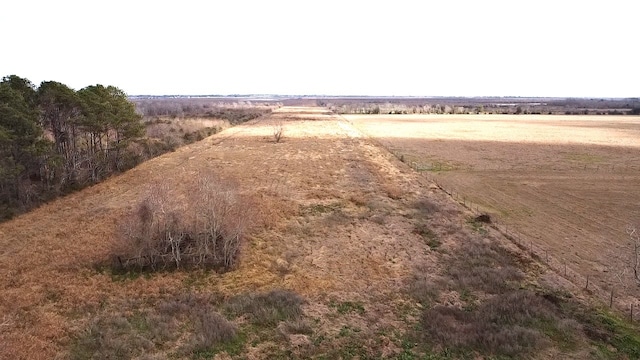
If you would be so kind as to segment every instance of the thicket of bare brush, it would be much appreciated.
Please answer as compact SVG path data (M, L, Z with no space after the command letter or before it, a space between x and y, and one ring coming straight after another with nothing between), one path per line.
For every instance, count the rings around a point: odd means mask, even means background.
M115 270L154 271L168 269L193 268L205 268L220 271L229 271L237 262L244 235L252 223L251 200L246 196L240 194L236 187L229 182L223 181L210 171L201 171L187 182L173 188L166 182L152 185L150 189L131 213L126 215L120 223L118 240L114 249L112 263Z

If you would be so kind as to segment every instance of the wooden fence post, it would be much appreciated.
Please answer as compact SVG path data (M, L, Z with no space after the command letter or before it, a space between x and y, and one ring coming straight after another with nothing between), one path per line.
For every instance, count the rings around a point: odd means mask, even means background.
M610 294L609 305L610 308L612 308L612 307L614 292L612 287Z

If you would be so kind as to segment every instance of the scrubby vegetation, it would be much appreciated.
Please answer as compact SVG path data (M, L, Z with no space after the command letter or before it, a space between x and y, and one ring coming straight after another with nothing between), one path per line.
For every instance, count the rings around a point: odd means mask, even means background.
M248 331L253 330L251 335L277 341L284 340L281 335L310 332L310 327L304 320L301 305L305 302L300 296L291 291L279 289L264 293L251 293L241 294L227 299L215 293L207 295L188 292L151 302L145 301L129 300L117 305L118 309L100 312L94 316L83 330L76 334L70 354L73 360L105 358L114 359L126 359L137 358L144 359L167 358L212 358L218 353L224 352L229 355L237 355L243 351L248 340ZM248 324L243 322L242 318L250 319Z
M142 159L151 158L203 139L219 132L230 126L238 125L270 113L272 109L277 108L278 103L253 103L249 101L229 101L217 99L199 98L152 98L136 97L131 100L135 105L137 112L141 114L145 130L145 136L137 141L131 149Z
M248 100L221 98L210 98L202 97L198 98L184 97L152 97L148 98L142 97L137 97L132 99L138 110L144 117L151 118L159 118L166 117L174 119L177 118L199 118L222 119L227 121L232 125L236 125L261 116L282 104L276 102L252 101Z
M550 345L551 341L546 335L562 334L567 342L573 341L577 325L576 321L561 321L562 316L554 304L542 296L526 290L515 290L490 298L471 309L464 309L456 307L437 305L424 312L420 322L422 330L423 341L436 344L443 349L456 353L475 352L487 355L516 357L520 357Z
M637 358L640 338L637 327L606 311L598 310L576 300L569 294L527 283L525 273L530 270L533 261L506 250L484 232L479 232L469 223L472 231L465 240L445 254L447 265L439 276L431 278L419 268L408 284L407 292L422 305L416 328L408 333L407 341L415 345L404 349L403 358L436 358L459 359L480 357L485 358L529 358L549 347L572 353L580 350L580 346L588 346L590 357L604 359ZM442 302L442 294L446 294L448 301ZM450 300L453 292L456 300Z
M284 290L274 290L267 293L252 293L242 294L231 298L225 305L225 310L233 317L245 316L251 324L266 327L272 327L276 326L281 322L297 320L302 316L302 310L301 305L305 302L302 298L293 292Z
M276 105L259 104L255 105L250 102L222 102L214 100L182 98L172 99L145 99L137 98L132 101L136 106L136 110L143 115L142 119L145 129L145 137L137 141L134 149L140 158L151 158L175 150L180 147L203 139L217 133L230 126L234 126L257 118L271 112Z
M137 357L150 358L160 349L171 349L176 355L183 356L204 354L233 343L238 339L237 326L226 319L216 311L217 298L189 293L161 301L154 308L146 308L142 303L132 302L123 305L119 312L107 312L97 315L77 337L71 352L72 360L103 358L126 359Z
M153 184L149 191L131 213L125 216L120 225L120 238L114 250L112 265L116 271L177 269L198 267L227 271L234 266L238 258L243 238L252 218L250 201L239 193L232 185L219 179L210 171L203 171L194 176L179 189L171 189L163 184Z

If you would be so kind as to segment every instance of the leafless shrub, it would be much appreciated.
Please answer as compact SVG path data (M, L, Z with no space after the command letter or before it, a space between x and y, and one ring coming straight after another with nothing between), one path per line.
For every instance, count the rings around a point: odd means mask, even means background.
M337 210L330 213L322 219L322 223L325 228L333 228L351 223L352 219L351 216L342 209Z
M183 351L187 353L191 353L205 351L219 344L233 340L236 336L237 329L235 325L230 322L217 312L214 306L220 302L221 298L214 295L206 295L187 293L165 300L156 307L156 311L160 314L164 322L178 322L181 324L190 323L192 331L190 339L184 346Z
M385 224L387 220L387 214L374 214L369 217L369 221L370 221L379 225L385 225Z
M159 98L150 99L138 98L133 100L136 106L138 112L148 118L165 117L176 118L203 117L220 119L224 119L233 124L245 122L263 115L278 107L279 103L262 103L242 101L229 101L225 99L195 98L172 98L158 99Z
M7 326L11 326L14 324L10 321L10 317L9 319L6 315L4 317L3 315L2 321L0 323L0 330L3 327Z
M121 225L121 234L114 259L114 264L118 269L127 270L135 269L152 271L171 268L205 267L224 271L231 269L237 261L241 244L250 216L247 212L250 208L247 201L231 186L219 180L211 173L202 172L194 182L180 187L185 193L173 192L166 183L154 185L147 195L137 206L131 214L127 214Z
M273 132L274 141L277 143L279 143L284 132L284 126L282 122L276 122L278 123L274 124L272 128Z
M450 255L447 268L442 275L442 280L451 288L458 291L462 305L439 305L425 310L422 315L419 331L415 333L420 340L442 350L453 349L464 354L474 353L489 356L522 358L554 342L564 346L573 346L576 335L582 333L580 326L576 321L563 319L566 315L561 303L562 299L552 294L538 294L530 290L518 289L517 283L525 277L519 267L518 258L492 239L471 234ZM437 278L434 282L424 275L428 271L417 271L409 283L408 292L424 305L435 299L441 285ZM482 293L481 299L475 296Z
M523 279L523 275L518 269L511 267L491 268L484 266L476 268L467 268L463 269L459 268L452 269L449 273L453 280L456 288L465 289L476 289L485 291L489 293L496 293L514 286L512 282Z

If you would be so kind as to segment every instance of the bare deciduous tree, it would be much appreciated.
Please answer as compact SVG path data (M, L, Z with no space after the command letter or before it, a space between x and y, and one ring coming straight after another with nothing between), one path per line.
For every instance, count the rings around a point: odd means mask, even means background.
M138 205L132 214L128 214L121 224L121 240L116 249L115 266L124 270L130 269L155 270L170 268L204 267L225 271L231 269L237 261L243 236L251 219L247 200L239 194L235 188L219 179L210 172L201 172L192 182L185 184L180 191L171 188L166 184L156 184Z
M283 134L284 130L284 126L282 122L277 122L277 123L273 125L273 133L274 139L276 143L279 143Z

